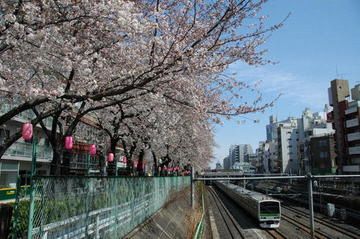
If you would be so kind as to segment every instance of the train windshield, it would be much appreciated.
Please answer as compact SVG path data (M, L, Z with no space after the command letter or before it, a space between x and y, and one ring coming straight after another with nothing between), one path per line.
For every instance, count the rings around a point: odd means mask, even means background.
M260 207L260 212L263 214L264 213L279 214L279 203L277 202L261 202Z

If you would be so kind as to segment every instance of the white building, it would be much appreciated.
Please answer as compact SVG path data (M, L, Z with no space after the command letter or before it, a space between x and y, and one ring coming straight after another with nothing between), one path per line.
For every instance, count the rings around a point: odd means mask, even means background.
M247 144L241 144L237 145L231 145L229 151L229 158L230 164L232 168L235 163L240 163L240 164L245 162L245 155L249 154L253 154L253 151L251 145Z
M19 175L22 184L29 184L29 176L31 171L32 151L32 145L30 142L26 142L21 138L20 138L6 150L5 154L0 158L0 188L15 187ZM37 157L37 162L36 166L38 175L48 175L50 170L50 164L53 154L52 149L43 131L40 127L34 128L34 137L38 140L38 144L36 145ZM15 117L4 125L0 125L0 143L2 143L13 134L21 130L22 124L29 121L36 116L30 111L25 111ZM3 114L9 111L13 106L13 105L0 98L0 114ZM51 118L44 120L46 126L50 128L51 122Z
M299 169L299 162L297 156L297 149L298 135L299 133L297 129L298 125L298 119L291 117L285 120L281 121L277 121L276 117L272 116L271 115L269 124L266 126L267 138L266 151L264 159L264 167L266 172L270 171L272 173L297 173Z
M259 150L260 154L258 155L259 161L260 165L261 163L262 172L267 173L278 172L280 171L281 161L278 156L278 149L277 142L273 141L267 141L265 142L260 142L259 148L262 148Z
M326 111L328 110L326 105L325 107L325 112L321 112L313 113L307 107L303 112L302 116L298 122L299 137L298 148L298 155L300 162L300 170L302 174L309 172L310 168L309 163L309 143L311 137L320 137L326 135L331 135L335 133L335 131L332 127L332 124L327 122Z
M300 166L300 164L297 153L297 147L299 139L298 123L298 119L290 117L286 120L279 124L278 129L278 155L281 160L280 173L290 173L288 174L298 173Z

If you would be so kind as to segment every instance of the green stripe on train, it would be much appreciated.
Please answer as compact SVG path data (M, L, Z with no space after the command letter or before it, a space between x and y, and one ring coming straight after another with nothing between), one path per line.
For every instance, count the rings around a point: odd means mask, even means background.
M277 213L262 213L261 212L260 217L265 216L265 217L270 216L274 216L272 217L279 216L279 214Z

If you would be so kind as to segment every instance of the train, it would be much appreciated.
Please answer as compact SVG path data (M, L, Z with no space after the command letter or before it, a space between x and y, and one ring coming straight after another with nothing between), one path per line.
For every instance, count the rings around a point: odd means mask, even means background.
M262 228L277 228L280 226L281 212L281 206L280 201L260 193L248 190L237 185L229 183L221 182L215 182L215 185L222 191L259 222L259 226Z

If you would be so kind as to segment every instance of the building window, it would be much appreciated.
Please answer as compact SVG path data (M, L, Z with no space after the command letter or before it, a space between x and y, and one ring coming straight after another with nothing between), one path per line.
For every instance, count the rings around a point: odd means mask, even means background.
M10 130L0 128L0 143L4 143L5 141L6 140L10 138Z
M320 159L324 159L328 158L328 152L320 152L320 156L319 154L320 158Z
M326 147L327 145L327 141L325 140L320 140L318 144L319 144L319 147Z

